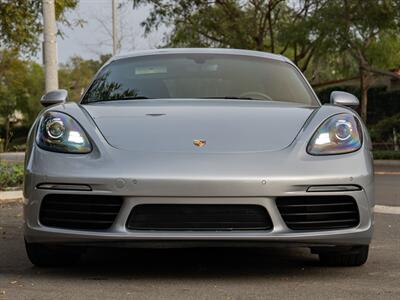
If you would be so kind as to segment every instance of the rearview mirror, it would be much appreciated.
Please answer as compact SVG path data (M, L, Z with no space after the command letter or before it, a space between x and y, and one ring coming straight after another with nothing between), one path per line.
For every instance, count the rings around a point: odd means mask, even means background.
M41 100L40 101L43 106L46 107L51 105L64 103L67 101L68 97L68 93L66 90L62 89L57 89L59 90L54 90L49 92L42 96Z
M353 108L357 108L359 105L359 101L357 97L349 93L340 91L333 91L330 96L330 103L336 105L348 106Z

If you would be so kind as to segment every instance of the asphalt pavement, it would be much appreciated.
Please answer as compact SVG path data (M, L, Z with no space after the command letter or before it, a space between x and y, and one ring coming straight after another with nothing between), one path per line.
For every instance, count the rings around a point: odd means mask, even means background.
M175 299L272 299L276 298L285 299L400 299L400 214L375 214L376 228L369 259L365 266L352 268L332 268L320 266L316 255L312 255L307 249L176 249L169 250L92 249L86 254L79 265L68 268L59 268L41 269L32 266L26 257L23 244L22 231L22 206L17 203L0 204L0 299ZM376 175L376 200L379 205L400 206L400 173L398 169L384 167L375 171L388 175Z

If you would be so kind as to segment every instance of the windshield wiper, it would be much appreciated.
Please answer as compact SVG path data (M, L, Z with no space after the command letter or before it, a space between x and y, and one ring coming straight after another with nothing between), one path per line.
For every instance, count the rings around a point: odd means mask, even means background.
M151 99L151 98L144 96L125 96L127 97L122 97L114 99L111 100L136 100L147 99Z
M225 99L242 100L263 100L265 99L261 99L249 97L245 97L229 96L217 96L219 97L215 96L217 97L201 97L199 98L206 99Z
M144 96L125 96L127 97L110 98L98 100L92 101L90 101L86 104L95 103L106 103L112 101L116 101L133 100L151 99L154 99Z

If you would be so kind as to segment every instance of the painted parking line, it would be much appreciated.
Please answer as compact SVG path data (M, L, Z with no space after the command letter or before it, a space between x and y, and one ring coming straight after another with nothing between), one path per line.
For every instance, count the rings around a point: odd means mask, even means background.
M400 175L400 172L393 172L389 171L387 172L384 171L380 172L374 172L375 175Z
M390 214L400 215L400 206L391 206L379 205L375 205L374 210L375 213Z

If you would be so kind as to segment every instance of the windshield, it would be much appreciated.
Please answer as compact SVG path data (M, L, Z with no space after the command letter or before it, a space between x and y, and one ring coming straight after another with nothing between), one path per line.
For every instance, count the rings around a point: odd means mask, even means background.
M98 75L83 98L82 103L89 103L103 101L145 99L177 99L181 98L262 100L292 102L315 106L319 105L305 81L296 69L288 63L264 58L240 55L212 54L160 54L120 59L112 62L103 69Z

